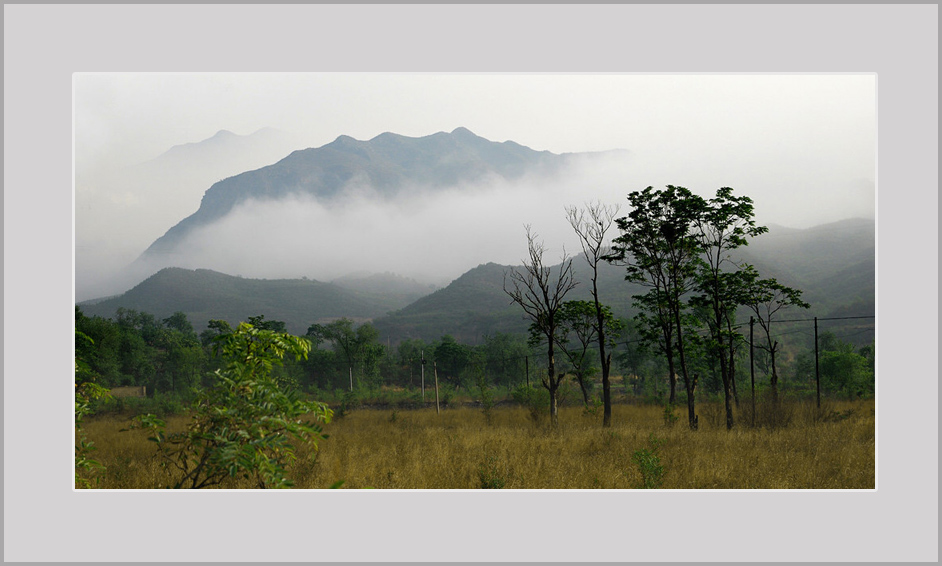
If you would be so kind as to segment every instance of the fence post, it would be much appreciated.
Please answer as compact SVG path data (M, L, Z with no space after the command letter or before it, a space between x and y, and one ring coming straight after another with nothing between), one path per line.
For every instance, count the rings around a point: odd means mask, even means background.
M755 320L754 317L750 316L750 370L751 380L752 402L752 424L755 428L756 405L755 392L754 361L754 324Z
M439 390L437 374L437 361L433 364L435 384L436 408L437 414L440 414L439 397Z
M814 317L814 328L815 350L815 371L816 387L817 407L819 410L821 405L820 392L819 358L818 343L818 330L817 317Z
M424 374L424 369L426 362L424 355L424 349L421 352L421 384L422 396L423 406L424 408L425 398Z

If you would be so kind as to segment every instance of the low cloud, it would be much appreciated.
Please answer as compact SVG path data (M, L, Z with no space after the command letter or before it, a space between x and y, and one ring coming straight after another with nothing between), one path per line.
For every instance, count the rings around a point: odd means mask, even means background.
M353 273L390 272L443 286L473 267L490 262L517 266L527 254L525 223L545 242L548 262L556 263L565 249L572 256L582 251L565 215L565 207L593 201L621 205L621 215L628 214L626 194L649 186L682 185L707 198L720 186L730 186L755 200L757 222L803 228L850 217L872 217L875 203L873 181L823 175L809 184L807 175L790 176L785 169L742 168L731 172L671 159L671 155L613 152L571 156L570 166L553 177L530 176L513 182L498 178L448 188L405 187L394 196L382 196L361 179L351 183L340 198L327 204L308 196L242 202L220 221L193 231L178 247L179 254L136 263L117 274L103 267L109 254L97 248L75 250L84 277L76 282L78 300L123 292L163 267L205 268L250 278L309 278L327 281Z
M408 187L389 199L360 183L344 191L345 197L328 205L305 195L276 200L253 200L242 203L221 220L192 232L181 244L173 265L189 268L206 268L251 278L298 278L302 276L327 281L355 272L392 272L430 283L445 284L481 263L518 264L527 253L524 225L528 223L547 245L547 259L555 262L565 250L571 254L579 251L578 243L565 218L565 207L596 199L608 203L625 196L625 160L598 155L580 158L564 172L552 178L532 177L512 182L501 179L439 189Z

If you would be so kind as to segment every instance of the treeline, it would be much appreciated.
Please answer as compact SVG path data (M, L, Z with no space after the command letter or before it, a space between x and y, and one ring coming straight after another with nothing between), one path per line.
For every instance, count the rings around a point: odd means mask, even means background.
M686 403L689 428L698 429L695 399L703 392L704 376L722 391L728 430L734 426L734 409L741 402L737 382L746 344L750 344L750 366L756 347L764 356L772 404L779 402L781 357L786 351L775 330L785 309L809 309L800 290L783 285L774 278L762 277L755 267L735 258L750 239L769 231L755 222L753 202L748 196L735 195L729 186L718 189L713 198L704 198L683 187L669 185L661 191L651 187L627 194L631 210L626 216L619 216L619 206L590 203L583 208L567 207L567 220L578 236L584 257L591 269L592 302L566 300L577 284L572 267L572 258L563 253L562 262L553 268L544 262L545 246L526 224L529 257L506 277L504 290L530 322L531 342L543 345L548 375L541 382L550 395L549 409L552 420L557 423L557 399L567 374L556 370L558 353L564 353L582 383L580 366L591 343L597 346L595 357L601 370L605 426L610 426L611 404L610 383L611 355L606 355L620 329L611 319L609 308L600 302L597 282L600 263L608 263L625 267L625 280L641 286L647 292L630 295L638 314L632 320L639 342L665 362L669 387L668 404ZM861 394L873 391L871 375L866 377L866 355L835 345L835 352L824 365L843 376L833 378L831 384ZM742 311L749 313L749 343L744 334L740 318ZM582 352L572 356L572 335L576 336ZM618 231L609 243L608 231Z
M472 397L478 394L481 377L491 386L502 388L507 394L528 384L538 387L547 372L545 359L526 336L500 333L485 337L482 345L464 345L447 334L436 341L407 340L388 348L370 323L357 324L346 318L326 324L312 324L304 337L313 344L306 360L287 359L272 371L279 383L323 399L339 399L353 388L361 398L377 397L380 389L394 388L417 392L422 385L423 365L426 390L432 389L435 370L441 386L449 391L462 390ZM169 413L181 410L194 399L196 390L211 386L221 363L213 351L214 339L233 330L227 322L213 321L199 334L181 311L163 320L148 313L119 308L113 318L88 317L76 306L76 357L101 387L146 386L151 404L137 409ZM620 378L616 393L620 398L637 402L668 402L669 385L666 359L642 339L636 320L611 320L612 373ZM824 394L854 397L873 394L874 347L857 348L828 331L820 336L820 370ZM598 349L590 345L584 348L572 326L588 311L588 304L567 307L569 330L563 337L558 369L567 376L570 395L564 401L592 407L600 402ZM782 378L790 393L809 396L815 394L814 352L803 348L785 348L789 360ZM701 377L700 386L705 398L722 394L723 386L717 365L702 345L689 347L689 365ZM759 390L767 389L771 367L768 353L756 350L756 371ZM746 388L749 380L748 349L739 348L735 382ZM260 316L249 317L248 322L258 328L283 332L285 323ZM118 406L133 402L120 399ZM686 401L682 391L677 400Z

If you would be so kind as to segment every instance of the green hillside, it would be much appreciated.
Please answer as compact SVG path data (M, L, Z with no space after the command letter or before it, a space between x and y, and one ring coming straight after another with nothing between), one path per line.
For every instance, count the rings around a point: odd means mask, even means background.
M178 310L186 313L195 327L201 330L209 319L222 319L234 323L262 313L268 318L285 321L291 332L303 334L311 323L346 317L358 321L373 320L382 340L396 343L412 337L432 341L447 333L467 344L481 343L484 336L499 333L525 333L529 324L504 291L504 276L511 267L488 262L470 270L445 287L429 294L430 289L404 277L388 274L341 278L330 284L309 280L271 280L243 279L208 270L164 269L121 296L80 305L87 315L113 316L118 307L145 311L163 319ZM763 277L774 277L785 284L803 290L803 298L813 305L809 311L794 312L796 317L872 316L875 312L874 222L861 220L840 222L805 230L774 228L742 250L741 256L756 267ZM645 289L625 282L623 266L600 265L599 284L601 299L620 317L632 317L631 297ZM581 255L575 256L573 266L577 286L566 299L591 299L590 270ZM861 335L864 341L872 339L870 333Z
M374 292L360 292L343 288L335 284L303 279L291 280L244 279L204 269L192 270L167 267L122 295L100 301L81 303L82 310L89 316L112 317L119 307L152 313L159 318L165 318L177 311L184 311L195 328L202 330L210 319L222 319L234 324L261 313L270 319L285 321L289 332L303 335L310 324L345 317L360 321L372 319L405 305L415 298L415 291L405 287L382 295Z

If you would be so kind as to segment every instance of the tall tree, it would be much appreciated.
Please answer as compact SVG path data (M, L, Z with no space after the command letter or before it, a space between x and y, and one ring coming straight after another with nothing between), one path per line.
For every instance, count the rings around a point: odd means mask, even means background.
M325 341L329 341L333 343L335 351L346 361L351 381L353 380L353 374L357 373L358 382L362 382L365 377L373 381L376 377L375 367L380 357L379 350L381 346L377 343L378 333L372 324L366 323L354 328L353 320L342 318L326 324L313 324L309 326L306 335L314 344L319 344ZM358 372L354 371L359 368Z
M674 353L677 353L687 395L688 421L691 429L698 429L698 419L695 411L694 396L697 383L695 378L689 375L684 345L685 305L684 297L694 284L700 246L693 228L704 205L703 199L685 188L668 185L666 189L656 191L651 187L630 193L628 199L632 209L628 216L615 220L621 235L613 240L612 252L603 259L626 267L626 280L645 285L651 289L647 295L635 295L635 304L649 315L646 320L655 326L654 331L660 334L662 349L667 358L670 386L670 404L675 401L675 371Z
M561 330L558 336L558 346L570 363L582 393L585 406L589 407L589 380L596 370L590 359L589 353L598 336L598 326L597 312L602 311L602 328L608 341L607 345L610 349L614 347L613 341L621 327L622 322L614 317L609 307L602 305L598 309L594 303L587 301L565 301L560 309L559 316Z
M611 253L611 247L606 244L606 236L619 212L618 205L604 205L599 202L586 204L584 208L566 207L567 219L579 238L583 253L592 271L591 277L595 319L595 328L601 366L603 395L603 427L610 427L612 414L610 376L611 362L611 352L608 348L605 317L599 297L598 284L598 268L604 257Z
M731 258L731 251L748 244L747 238L767 232L768 228L755 225L753 200L746 196L733 196L733 188L723 187L717 190L715 197L706 202L701 200L694 216L702 255L697 276L698 301L707 306L710 314L708 327L711 334L711 349L718 358L724 390L727 429L733 428L732 394L734 339L732 328L736 309L741 303L741 290L742 278L734 273L743 268Z
M553 426L558 425L558 390L565 374L556 376L555 350L560 326L558 314L567 293L577 285L572 270L572 260L563 252L560 265L555 269L544 264L545 247L542 242L538 242L529 225L525 226L528 243L529 260L524 260L522 269L513 269L505 273L504 290L516 304L520 306L531 321L530 328L531 338L537 339L546 345L548 374L542 381L543 386L550 392L550 413Z
M776 314L780 311L789 307L810 308L810 304L801 299L802 291L783 285L773 278L765 279L760 279L758 274L752 266L747 266L742 272L744 297L741 302L747 306L755 315L765 337L765 341L759 347L767 352L770 357L770 383L773 401L778 401L778 375L776 365L776 354L779 348L778 340L773 340L772 329L772 323Z

